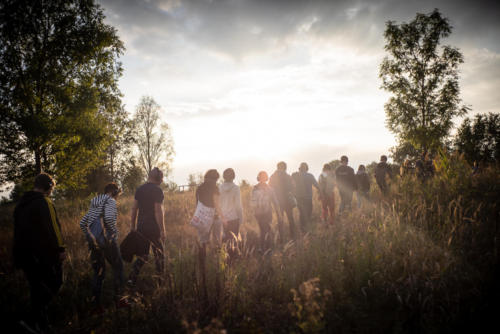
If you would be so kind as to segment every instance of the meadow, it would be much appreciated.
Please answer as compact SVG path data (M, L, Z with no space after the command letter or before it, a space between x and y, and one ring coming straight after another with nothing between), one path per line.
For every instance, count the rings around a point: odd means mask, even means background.
M352 212L337 219L332 227L320 222L320 202L315 198L312 224L297 240L280 243L276 240L273 250L262 254L257 251L258 228L249 208L250 187L241 189L245 218L242 226L238 257L229 263L226 249L211 245L207 261L207 280L208 300L203 300L197 264L196 232L188 223L196 205L193 192L165 193L165 219L167 228L166 253L167 267L162 277L157 277L152 263L146 265L135 288L127 290L133 305L128 309L115 309L113 302L111 272L109 268L104 290L105 315L91 316L90 265L87 248L78 223L87 208L89 199L58 201L57 208L68 250L68 258L64 266L65 283L49 309L55 333L322 333L418 333L481 332L496 321L499 292L499 212L500 176L496 167L486 168L473 177L468 166L460 156L442 156L435 161L437 176L423 183L412 175L392 179L390 196L383 198L372 179L371 203L357 210L355 198ZM12 204L1 207L0 222L0 270L1 312L9 325L23 315L29 302L28 288L22 272L13 270L10 258L12 231ZM129 212L132 202L132 196L123 196L119 201L119 225L122 239L129 230ZM130 264L126 264L126 273L130 273ZM273 227L276 231L276 218Z

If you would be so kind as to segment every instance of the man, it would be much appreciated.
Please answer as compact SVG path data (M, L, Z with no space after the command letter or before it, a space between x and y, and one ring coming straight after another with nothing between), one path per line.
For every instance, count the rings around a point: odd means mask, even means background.
M161 170L156 167L149 172L147 182L139 187L135 193L135 200L131 212L131 231L137 231L141 235L138 255L129 278L129 283L135 285L140 270L147 261L151 246L152 247L155 259L156 270L159 275L163 273L164 263L163 249L162 242L165 237L165 233L163 207L164 195L160 186L163 179L163 174Z
M348 166L348 157L344 155L341 158L341 166L338 167L335 172L336 176L338 189L341 199L339 210L339 214L343 213L345 209L351 209L351 205L352 201L353 193L357 188L357 184L354 172L352 168Z
M315 178L312 174L308 173L308 166L306 162L302 162L299 167L299 171L292 174L292 178L295 184L295 191L300 218L300 222L302 230L304 231L310 220L312 212L312 189L313 185L319 192L319 186Z
M58 292L62 284L62 263L66 257L65 248L62 238L61 231L55 208L49 197L54 189L55 182L48 174L42 173L34 179L34 189L25 193L20 200L14 211L14 234L13 253L15 266L23 270L29 283L31 303L31 317L30 321L20 323L26 330L34 332L48 330L48 322L46 309L50 301Z
M392 177L391 167L387 164L387 156L383 155L380 157L380 161L377 165L375 169L375 178L378 185L383 195L387 195L388 189L388 187L386 181L386 176Z
M283 217L285 212L286 214L290 229L290 234L293 239L296 235L293 213L293 209L296 205L296 201L293 194L294 192L294 188L292 178L289 174L286 173L287 166L285 162L282 161L277 164L277 169L270 178L269 184L274 191L278 200L280 213ZM284 242L284 237L283 220L279 220L278 224L280 240Z

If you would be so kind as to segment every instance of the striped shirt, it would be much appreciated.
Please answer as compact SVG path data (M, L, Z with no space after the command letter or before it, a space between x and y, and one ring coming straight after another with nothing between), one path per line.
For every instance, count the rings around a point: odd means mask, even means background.
M115 199L110 196L106 194L102 194L93 198L91 201L89 210L80 222L80 227L85 235L88 237L91 237L90 233L88 229L89 224L91 223L99 217L103 217L105 233L108 240L118 240L117 217L117 208Z

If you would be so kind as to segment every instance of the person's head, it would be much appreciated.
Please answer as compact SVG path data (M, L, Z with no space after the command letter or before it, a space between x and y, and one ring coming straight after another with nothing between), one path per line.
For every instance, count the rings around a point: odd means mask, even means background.
M358 171L359 172L365 172L366 170L365 166L361 164L360 166L359 164Z
M207 171L204 176L204 181L207 182L212 182L216 183L220 176L220 175L216 169L211 169Z
M330 164L324 164L323 169L324 172L328 172L332 170L332 168Z
M257 181L260 183L266 183L268 180L268 176L267 172L263 171L260 171L257 176Z
M108 183L104 188L104 194L107 194L114 198L119 197L117 196L121 193L121 189L115 184L117 183Z
M235 177L235 173L233 169L231 168L227 168L223 173L223 178L225 182L231 182L233 181Z
M163 179L163 172L157 167L155 167L149 172L148 177L148 181L159 185L162 183Z
M54 180L51 176L43 172L41 173L35 177L34 182L34 191L40 192L48 196L51 194L56 184Z
M307 172L309 168L308 169L308 164L304 162L302 162L299 167L299 171L303 172Z
M348 164L348 157L344 155L342 155L340 160L341 162L341 164L346 165Z
M383 162L387 162L387 156L386 155L382 155L380 158L380 161Z
M283 161L279 162L277 165L277 169L282 171L286 171L287 167L287 164Z

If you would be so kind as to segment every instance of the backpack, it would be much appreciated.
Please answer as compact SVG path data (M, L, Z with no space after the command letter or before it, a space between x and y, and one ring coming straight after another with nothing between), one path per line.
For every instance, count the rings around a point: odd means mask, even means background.
M270 192L268 188L258 187L254 187L252 191L251 202L251 206L255 214L263 214L267 213L271 211L271 201Z
M102 247L106 246L107 242L107 239L104 234L104 229L102 219L103 221L104 211L105 205L106 205L109 199L108 197L102 205L102 207L100 215L95 218L94 220L89 223L88 229L93 240L98 247Z

